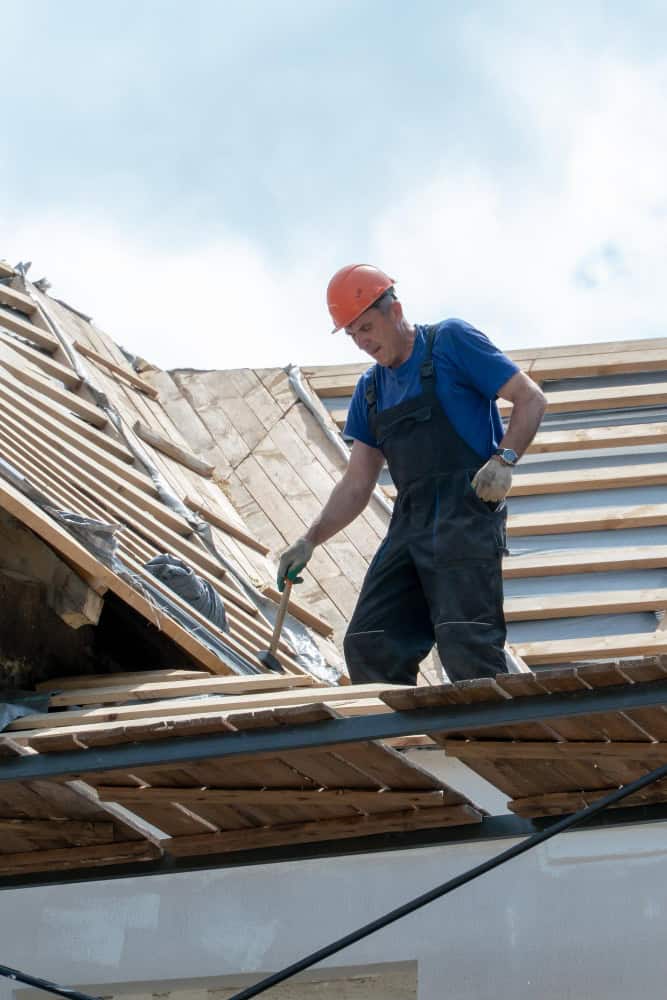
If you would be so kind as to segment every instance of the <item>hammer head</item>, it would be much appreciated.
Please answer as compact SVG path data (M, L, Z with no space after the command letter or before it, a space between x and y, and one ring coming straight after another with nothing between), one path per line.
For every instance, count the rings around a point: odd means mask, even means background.
M258 660L269 670L279 673L285 673L285 669L274 654L269 651L262 651L257 654Z

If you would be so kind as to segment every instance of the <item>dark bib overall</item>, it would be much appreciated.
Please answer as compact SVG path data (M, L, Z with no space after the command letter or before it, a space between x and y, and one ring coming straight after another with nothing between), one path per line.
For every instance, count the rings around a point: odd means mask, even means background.
M375 372L366 393L370 428L387 461L398 494L388 532L371 563L343 643L351 681L415 684L419 664L436 642L440 658L451 682L508 671L504 651L506 632L503 610L502 557L505 550L506 503L495 509L478 498L470 482L484 461L456 432L437 398L432 352L434 331L428 330L425 355L420 370L421 394L378 413Z

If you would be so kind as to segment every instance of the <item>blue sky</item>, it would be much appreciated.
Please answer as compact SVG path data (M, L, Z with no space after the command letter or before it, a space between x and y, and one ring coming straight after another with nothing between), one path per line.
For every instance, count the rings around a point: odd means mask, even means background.
M388 0L228 0L101 2L37 0L20 5L0 0L3 47L3 125L0 146L0 257L33 260L32 278L47 274L54 293L87 312L118 341L164 367L227 367L350 362L364 359L344 336L331 337L323 298L329 275L344 263L373 261L394 275L408 316L418 322L459 315L485 330L503 348L666 335L667 285L662 274L667 248L667 9L663 3L589 2L551 5L522 2L396 2Z

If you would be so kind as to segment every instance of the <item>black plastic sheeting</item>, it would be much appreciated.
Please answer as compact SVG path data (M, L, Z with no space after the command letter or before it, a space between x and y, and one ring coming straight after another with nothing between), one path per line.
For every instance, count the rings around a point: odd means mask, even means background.
M224 605L219 595L207 581L197 575L192 568L174 554L164 553L153 558L144 565L146 569L221 630L228 631L228 625Z
M15 719L35 713L45 713L48 709L50 695L18 690L9 691L0 691L0 732L5 730Z

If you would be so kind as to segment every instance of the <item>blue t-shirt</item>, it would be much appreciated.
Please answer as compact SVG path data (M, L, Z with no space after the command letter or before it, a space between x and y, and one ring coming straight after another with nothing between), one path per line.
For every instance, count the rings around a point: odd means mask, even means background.
M519 370L518 366L493 345L484 334L460 319L448 319L437 324L432 354L434 365L437 395L446 415L461 438L485 460L493 453L505 433L495 400L497 391ZM388 409L418 395L421 391L420 370L425 351L427 326L416 325L416 336L411 356L396 369L374 365L363 374L357 383L350 406L344 431L344 435L374 447L378 445L368 426L368 409L365 392L375 368L376 374L378 412Z

